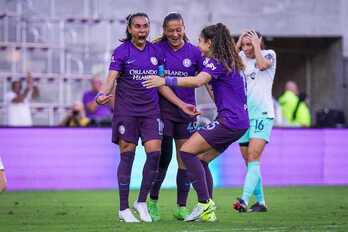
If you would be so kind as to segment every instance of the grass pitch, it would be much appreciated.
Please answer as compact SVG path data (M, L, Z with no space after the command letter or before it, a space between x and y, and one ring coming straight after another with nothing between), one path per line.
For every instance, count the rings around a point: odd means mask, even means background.
M95 231L106 232L110 231L145 232L154 232L159 231L170 232L174 231L183 232L211 232L246 231L348 231L348 187L290 187L286 188L266 188L265 192L270 212L255 214L239 214L233 211L231 206L236 197L241 193L241 189L217 189L214 193L214 199L217 205L217 212L218 222L212 223L187 223L175 220L172 215L175 207L176 195L176 190L162 190L160 198L161 221L154 223L127 224L119 222L116 216L118 205L118 197L116 191L73 191L51 192L8 192L0 194L0 232L7 232L35 232L43 231L48 232L58 231L71 232L90 232ZM193 206L196 201L195 193L191 191L189 201L189 207ZM136 198L137 191L131 191L130 205Z

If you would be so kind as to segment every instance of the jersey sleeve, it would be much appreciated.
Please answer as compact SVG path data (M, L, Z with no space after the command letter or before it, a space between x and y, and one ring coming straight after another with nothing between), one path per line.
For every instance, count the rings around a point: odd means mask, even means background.
M119 72L123 70L124 59L125 59L123 54L122 51L121 47L119 47L115 49L111 57L111 61L110 63L109 70L119 71Z
M276 53L272 50L266 50L263 52L263 56L268 60L271 61L271 66L266 70L264 70L270 72L271 76L275 77L274 76L276 71Z
M201 72L205 72L209 74L212 78L217 79L221 76L224 72L223 68L221 64L216 61L218 60L211 58L205 58L203 62L203 67L201 71Z
M267 60L271 61L272 65L271 68L275 67L276 65L276 53L272 50L266 50L263 55Z
M195 57L197 64L197 71L199 74L200 70L201 72L202 70L204 66L203 67L204 58L201 53L199 49L197 49L199 48L195 49Z

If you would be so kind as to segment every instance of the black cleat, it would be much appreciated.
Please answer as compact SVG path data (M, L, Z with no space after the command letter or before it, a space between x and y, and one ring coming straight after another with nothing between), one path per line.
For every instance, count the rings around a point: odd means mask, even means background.
M245 202L241 198L237 198L237 201L233 204L233 208L237 211L241 213L243 212L247 212L247 206Z
M251 206L249 212L253 213L254 212L266 212L268 211L266 206L258 203L257 201L255 204Z

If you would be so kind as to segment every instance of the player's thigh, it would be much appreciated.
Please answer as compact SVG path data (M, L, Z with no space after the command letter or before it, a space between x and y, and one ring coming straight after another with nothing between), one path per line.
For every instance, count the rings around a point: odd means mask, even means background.
M145 148L146 153L157 151L161 151L161 143L163 132L163 123L160 118L153 117L155 118L138 118L138 122L140 134L141 137Z
M121 153L130 152L131 152L135 151L136 147L136 144L129 142L126 141L122 139L119 139L118 144L119 144L119 148Z
M240 144L240 151L245 162L247 163L248 159L248 148L250 140L249 139L248 145Z
M153 140L149 140L144 143L145 151L147 153L158 151L162 150L161 149L161 140L159 139L151 139Z
M205 161L206 163L210 163L213 160L220 155L220 152L217 150L213 148L212 148L208 150L207 151L200 154L198 156L199 159Z
M251 120L250 135L250 139L248 147L248 161L250 161L259 160L266 144L270 141L270 138L273 125L273 119L267 118L261 118L257 119Z
M212 148L201 135L197 132L196 132L183 144L180 150L181 151L189 153L198 155L199 154L205 152L210 149Z

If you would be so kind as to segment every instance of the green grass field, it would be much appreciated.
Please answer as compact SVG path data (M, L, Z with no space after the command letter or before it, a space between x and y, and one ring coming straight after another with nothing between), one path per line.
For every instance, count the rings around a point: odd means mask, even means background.
M7 192L0 195L0 232L22 231L31 232L43 231L47 232L60 231L70 232L91 231L126 231L130 232L145 231L160 231L169 232L173 231L188 232L252 231L348 231L348 187L290 187L288 188L265 188L266 195L269 207L269 212L256 214L238 214L232 211L231 204L240 193L241 189L216 189L215 194L215 201L218 207L217 214L219 221L215 223L203 223L199 222L187 223L174 220L172 213L175 206L176 190L162 190L160 202L162 221L154 223L127 224L117 221L116 212L118 205L116 192L110 191L75 191L53 192ZM196 197L191 190L190 201L190 208L196 201ZM134 190L131 194L131 202L137 198Z

